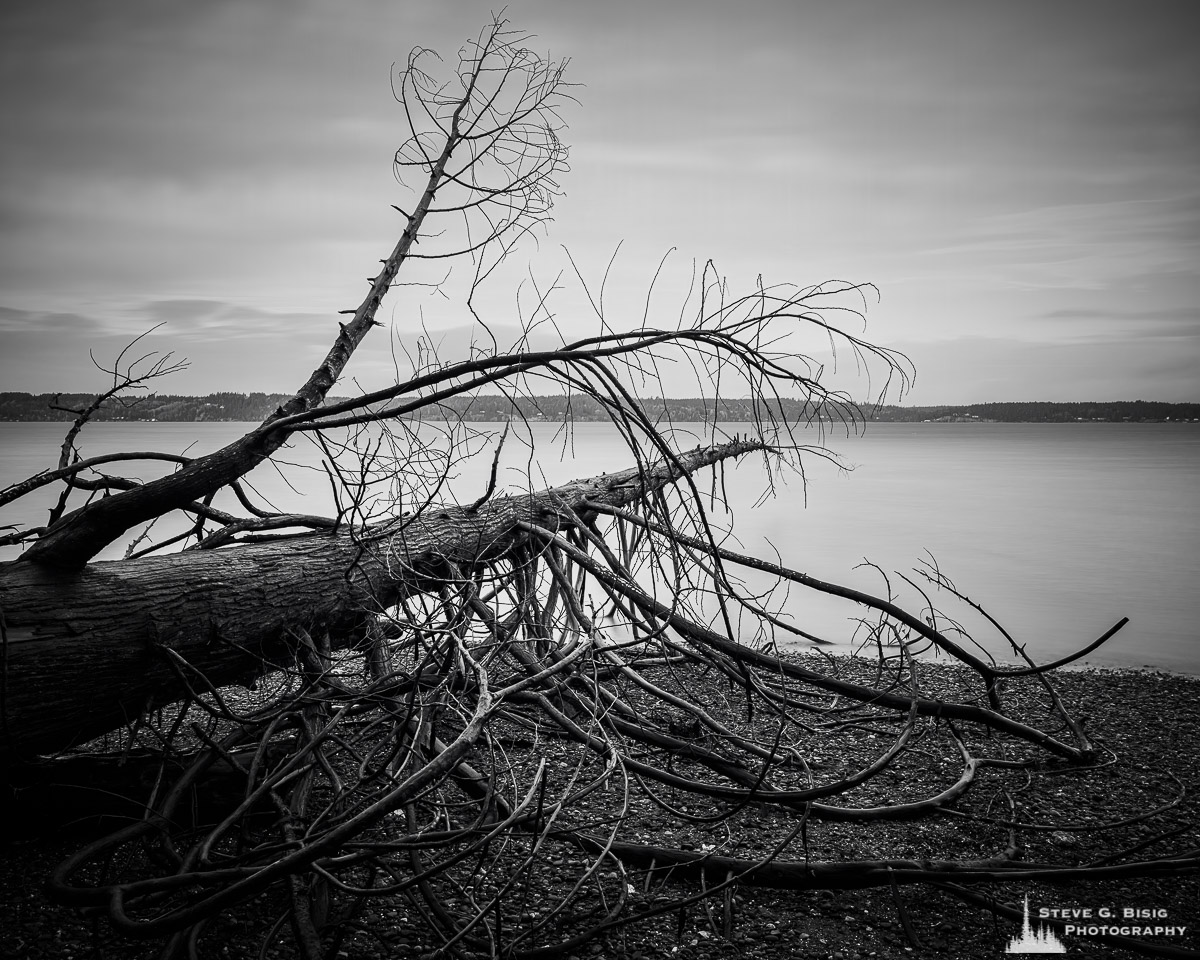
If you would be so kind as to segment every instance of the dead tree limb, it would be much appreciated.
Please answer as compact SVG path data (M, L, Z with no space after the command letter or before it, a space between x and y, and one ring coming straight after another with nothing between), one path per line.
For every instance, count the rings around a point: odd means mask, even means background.
M520 46L520 39L497 20L462 55L458 76L462 89L449 92L433 83L420 66L428 51L415 50L401 76L399 96L409 115L411 138L396 156L397 171L417 169L427 177L400 236L349 322L343 323L324 360L286 403L258 428L220 450L200 458L171 475L121 495L93 501L56 521L24 554L21 561L48 567L78 570L128 529L210 495L240 478L280 448L290 434L273 424L320 405L367 334L377 325L376 312L419 239L437 198L443 201L435 215L461 216L468 210L481 210L489 226L483 237L437 255L454 258L499 242L504 250L545 218L556 189L555 177L565 167L566 151L555 132L561 123L556 112L569 93L563 78L565 64L542 61ZM412 114L416 106L434 123L430 132ZM457 190L466 197L456 204L443 202ZM498 221L490 210L497 207L502 212ZM499 176L498 182L488 182L488 173ZM63 455L75 436L70 434Z
M569 97L562 64L542 60L498 20L467 46L447 83L426 74L427 51L415 51L394 84L410 131L394 160L399 179L417 172L401 235L319 367L271 417L223 449L193 458L163 456L181 468L159 481L78 474L122 456L82 458L77 441L89 408L68 435L58 467L0 493L0 505L63 482L51 523L4 538L30 547L0 569L0 767L10 777L30 765L54 778L53 754L118 730L97 748L145 759L153 775L131 784L135 821L75 852L53 875L53 897L103 916L122 935L165 941L165 954L201 955L208 924L229 912L268 949L286 927L303 957L333 954L370 904L403 897L425 952L535 959L561 954L613 930L722 897L725 931L732 926L737 883L794 888L1183 876L1200 872L1193 823L1172 822L1191 798L1174 774L1139 778L1137 809L1076 818L1063 799L1077 783L1074 809L1098 802L1086 779L1109 761L1038 665L1007 672L950 637L926 591L915 614L890 593L873 597L728 549L695 472L756 451L772 471L829 451L805 443L777 401L798 395L811 425L859 423L861 412L789 338L806 330L906 385L908 360L823 319L863 289L849 284L763 287L737 297L709 264L697 271L676 323L614 323L584 283L600 332L534 350L529 337L549 313L545 293L512 348L477 348L456 364L419 354L411 377L369 394L329 404L328 393L373 325L385 293L418 261L466 257L472 278L462 311L477 321L475 291L524 235L547 220L566 158L558 109ZM448 505L444 489L455 464L476 452L454 444L440 457L412 421L446 416L446 401L494 389L516 399L543 382L600 404L630 455L630 468L541 491L496 496L498 455L483 496ZM878 659L803 661L780 653L777 590L814 590L850 603ZM707 421L705 445L685 453L636 385L660 390L665 363L691 370L702 390L751 398L750 439L729 439ZM239 483L244 474L302 433L319 437L335 516L264 511ZM1022 840L1057 829L1096 836L1137 822L1154 831L1093 855L1019 861ZM196 539L189 550L97 563L96 554L138 525L178 510L194 525L147 550ZM873 830L897 822L970 824L956 857L921 849L912 835ZM952 690L931 685L913 650L928 641L972 673ZM868 831L868 853L849 857L810 849L830 828ZM214 771L225 781L224 803L202 813L183 809ZM658 897L638 896L665 878L692 885ZM213 505L219 491L230 490L246 516ZM765 591L740 578L741 568L775 578ZM64 514L76 490L105 495ZM435 217L462 227L457 235L428 228ZM933 585L970 604L939 572ZM1022 682L1038 692L1008 699ZM358 451L347 469L337 451Z
M67 748L131 722L144 711L183 698L188 692L163 656L164 649L173 650L213 685L249 684L274 666L292 662L291 630L319 626L345 645L361 638L365 614L393 605L404 591L415 592L449 578L449 565L473 566L498 562L529 538L519 524L578 509L588 500L616 507L630 504L693 471L762 448L761 442L738 441L681 455L677 460L578 481L538 493L494 498L473 511L453 506L363 529L291 539L278 543L240 545L234 550L198 550L138 561L96 562L79 571L49 570L37 564L13 563L0 567L0 609L4 610L5 650L0 763Z

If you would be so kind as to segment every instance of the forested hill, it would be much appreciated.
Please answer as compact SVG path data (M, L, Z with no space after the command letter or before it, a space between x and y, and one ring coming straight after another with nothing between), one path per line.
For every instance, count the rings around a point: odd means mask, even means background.
M1064 403L1020 402L918 407L887 406L865 410L868 420L902 422L949 421L1046 422L1103 421L1165 421L1200 420L1200 403L1176 404L1140 401ZM151 395L126 404L110 401L93 416L94 420L260 422L290 396L282 394L217 393L202 397ZM470 421L498 421L521 416L533 420L562 420L568 413L581 422L608 419L597 402L585 397L538 397L512 401L499 395L455 399L444 405L448 415L460 415ZM68 421L74 419L73 411L88 406L93 396L82 394L37 394L0 392L0 421ZM749 401L688 399L645 400L647 411L653 416L661 412L664 404L672 419L678 422L696 422L717 414L723 422L753 420L753 407ZM803 419L812 411L800 400L783 400L778 411L791 421Z
M1200 420L1200 403L1168 403L1137 400L1101 402L1005 402L976 404L964 406L935 406L911 407L887 406L868 412L868 419L903 422L975 420L1001 422L1073 422L1077 421L1142 422Z

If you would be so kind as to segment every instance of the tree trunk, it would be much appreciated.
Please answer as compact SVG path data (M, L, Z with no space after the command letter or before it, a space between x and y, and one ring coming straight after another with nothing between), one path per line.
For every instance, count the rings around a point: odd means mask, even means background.
M0 694L0 766L77 745L130 722L146 709L178 701L188 692L164 650L170 648L216 686L251 682L276 663L290 663L289 643L292 629L328 629L335 643L352 643L366 612L395 603L401 593L445 582L449 568L499 560L527 536L518 527L519 520L559 526L570 523L570 511L585 499L616 506L628 504L694 470L761 447L757 442L736 441L683 454L676 460L579 481L536 493L495 498L475 511L460 507L430 510L406 526L394 521L355 532L319 533L286 540L127 561L97 562L77 571L50 569L23 559L0 566L0 606L4 659Z

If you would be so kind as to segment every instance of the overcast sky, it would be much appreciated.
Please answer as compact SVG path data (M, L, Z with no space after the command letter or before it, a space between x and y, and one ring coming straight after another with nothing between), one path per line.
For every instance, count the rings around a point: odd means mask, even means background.
M920 375L906 403L1097 399L1200 400L1200 71L1195 51L1195 1L1132 0L872 0L699 2L512 0L506 15L552 57L570 57L579 103L566 112L572 169L548 233L519 252L521 269L552 280L570 255L596 280L619 241L612 324L637 325L659 259L674 248L651 304L651 321L677 317L693 261L712 259L736 291L763 280L807 284L835 278L876 284L866 335L910 354ZM164 320L147 347L191 358L191 369L158 387L176 393L294 389L325 352L338 310L358 305L374 265L395 243L400 219L388 205L407 202L389 163L405 129L388 77L415 44L449 57L489 19L489 5L476 2L169 0L5 0L0 18L0 390L89 390L104 385L87 357L111 358L127 339ZM404 341L420 323L447 329L468 322L461 308L425 294L385 306L382 316ZM374 386L393 369L387 337L378 330L349 371ZM490 290L485 309L501 325L516 316L512 288ZM567 291L558 321L568 330L590 331Z

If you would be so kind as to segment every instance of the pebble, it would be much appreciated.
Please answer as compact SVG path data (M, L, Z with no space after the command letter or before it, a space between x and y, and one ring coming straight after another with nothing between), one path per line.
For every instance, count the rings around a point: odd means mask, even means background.
M884 905L886 893L848 893L810 892L796 897L743 890L745 896L764 899L765 905L744 904L739 893L735 917L738 928L731 943L715 936L707 942L724 946L706 950L681 946L675 955L696 958L772 958L793 952L803 955L829 956L837 960L858 957L914 957L921 956L904 943L893 913ZM27 915L37 913L43 918L37 927L26 918L18 929L8 915L0 928L0 956L28 956L43 959L63 957L109 956L106 942L100 953L90 941L90 926L72 913L43 905L40 898L31 898ZM31 869L23 847L17 852L6 850L0 857L0 873L8 882L0 885L0 894L24 889L29 877L43 876L47 866ZM628 954L629 960L645 960L663 956L674 942L674 918L649 935L650 924L630 928L630 940L640 939L647 948ZM847 939L832 934L850 919L848 909L857 915L856 929L861 933L870 931L865 942L847 947ZM590 960L594 956L625 956L616 944L610 946L590 945L571 954L571 960ZM779 914L791 914L789 927L811 922L818 934L797 930L781 937L778 930L766 930L768 922L783 924ZM1147 887L1141 882L1109 888L1115 900L1132 900ZM393 927L403 919L396 907L384 901L372 906ZM576 867L580 857L566 857L556 852L546 857L546 864ZM943 835L925 823L913 830L913 836L928 834L930 844ZM961 851L954 849L953 836L948 832L947 851L956 855L972 853L968 837L964 839ZM943 919L940 925L926 919L921 932L935 928L945 931L957 926ZM1051 840L1069 844L1077 835L1065 833L1053 835ZM956 943L939 939L938 946L957 956ZM216 956L230 956L230 948L207 944ZM864 906L860 915L854 900L873 903L873 909ZM834 938L829 945L817 935L828 930ZM822 825L826 840L837 835L833 828ZM666 893L678 896L678 888L667 885ZM394 951L393 956L415 955L415 946L412 952ZM843 946L834 954L828 948L839 941ZM656 895L654 903L664 903L669 898ZM49 926L52 921L62 925L65 917L67 928ZM371 956L354 949L354 957ZM249 955L237 950L237 960ZM646 937L635 931L646 929ZM871 945L881 950L868 950Z

